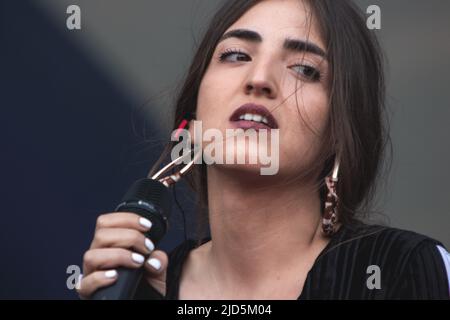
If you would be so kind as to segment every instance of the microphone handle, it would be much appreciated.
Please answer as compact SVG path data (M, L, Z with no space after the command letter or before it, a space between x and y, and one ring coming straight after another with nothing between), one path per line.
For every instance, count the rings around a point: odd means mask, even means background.
M98 289L92 296L92 300L126 300L133 299L134 295L143 275L143 267L136 269L132 269L121 267L116 269L118 274L116 282L110 286ZM159 241L165 233L165 222L161 215L157 216L148 210L136 209L137 203L133 203L132 205L128 204L120 207L120 209L115 211L123 211L136 213L149 219L152 223L152 227L145 235L153 242L156 248Z
M168 227L168 218L170 210L170 205L167 188L160 183L149 179L144 179L136 182L124 198L125 199L114 211L129 212L135 213L151 221L152 225L149 231L144 235L151 240L156 247L167 231ZM92 295L91 299L96 300L126 300L133 299L143 274L143 267L136 269L132 269L121 267L117 268L117 280L110 286L101 288Z
M136 269L130 269L121 267L116 269L118 274L116 282L112 286L101 288L95 292L92 296L92 300L128 300L132 299L140 282L142 278L143 272L142 268Z

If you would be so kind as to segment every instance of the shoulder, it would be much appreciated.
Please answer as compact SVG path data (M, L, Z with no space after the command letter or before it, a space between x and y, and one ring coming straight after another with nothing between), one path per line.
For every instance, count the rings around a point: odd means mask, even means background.
M441 242L422 234L407 230L378 225L370 225L359 222L355 222L345 226L337 236L328 254L343 262L342 272L351 272L350 268L360 268L360 276L366 279L371 270L378 270L384 289L381 294L387 298L449 298L450 294L449 286L448 265L446 265L446 250Z
M416 251L424 250L432 248L433 251L437 251L436 246L444 247L442 243L430 237L413 231L374 224L368 224L358 221L353 222L344 226L342 232L339 232L333 242L335 247L348 245L358 247L359 250L364 249L370 249L371 251L378 252L385 256L394 255L398 258L407 258Z

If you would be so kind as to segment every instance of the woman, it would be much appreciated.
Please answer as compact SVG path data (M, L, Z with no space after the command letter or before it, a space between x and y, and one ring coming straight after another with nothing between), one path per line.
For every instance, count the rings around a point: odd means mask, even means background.
M391 299L406 298L449 299L448 256L441 243L417 233L358 222L357 213L366 212L382 162L387 137L383 120L384 94L383 69L378 45L361 15L350 1L252 0L232 0L226 2L214 17L197 52L177 101L174 129L184 120L190 120L190 132L196 119L206 129L217 129L222 132L232 128L268 129L272 138L277 128L279 135L279 168L275 175L260 175L261 163L197 165L189 178L199 196L211 236L184 242L167 256L142 235L152 226L150 222L130 213L113 213L100 216L92 245L84 257L84 276L78 293L86 299L98 288L110 285L117 280L116 267L138 268L145 264L146 275L135 298L147 298L156 292L168 299ZM244 149L226 150L233 158L242 152L248 159L251 150L248 144ZM193 141L199 144L205 149L204 141ZM174 147L171 142L166 153Z

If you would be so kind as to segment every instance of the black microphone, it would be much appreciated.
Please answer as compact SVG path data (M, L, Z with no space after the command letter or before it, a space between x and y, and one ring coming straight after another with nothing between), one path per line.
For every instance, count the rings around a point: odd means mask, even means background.
M168 228L168 221L170 214L171 203L168 188L158 181L146 178L135 182L124 196L122 201L117 207L115 211L128 212L139 214L152 222L151 228L145 234L156 246L167 232ZM132 299L141 280L144 268L140 267L139 269L117 268L118 276L117 280L113 285L97 290L92 296L92 300L127 300Z

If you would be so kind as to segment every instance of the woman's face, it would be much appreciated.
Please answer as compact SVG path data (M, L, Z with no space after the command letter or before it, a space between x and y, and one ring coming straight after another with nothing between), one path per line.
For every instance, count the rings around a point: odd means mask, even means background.
M251 32L235 34L223 38L218 44L200 86L197 104L197 120L202 121L203 131L213 128L218 129L225 135L225 130L242 127L244 121L231 121L230 117L241 106L248 103L261 105L268 109L276 122L276 126L279 130L279 168L278 175L289 176L298 174L312 165L322 143L322 138L328 116L328 96L327 83L328 65L324 56L325 48L315 21L310 21L311 16L307 4L299 0L265 0L250 9L223 34L226 35L235 30L246 30ZM225 167L252 172L259 174L260 165L234 164ZM235 149L226 152L249 152L249 147L243 151ZM266 148L258 141L258 148Z

